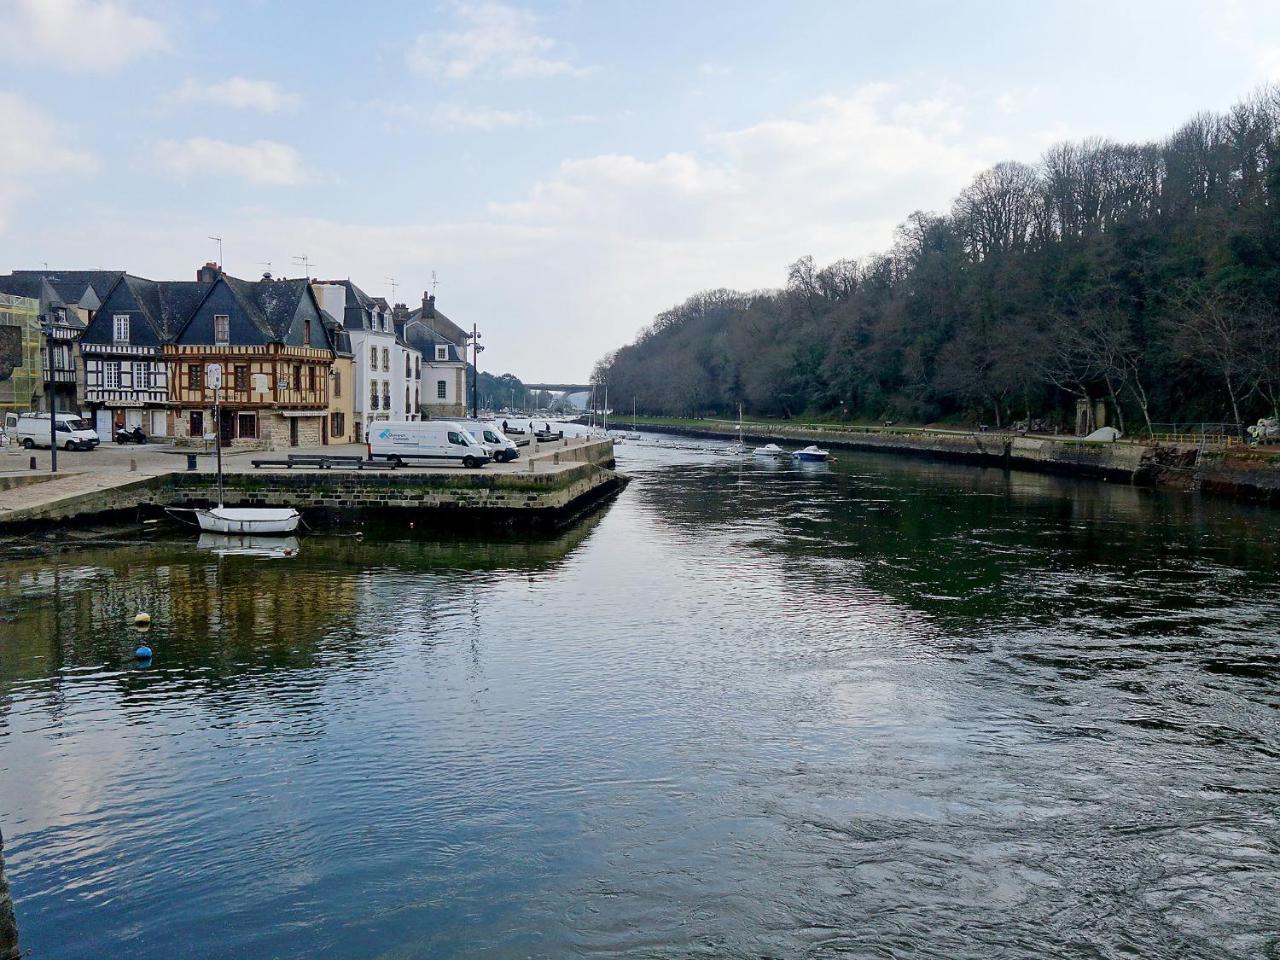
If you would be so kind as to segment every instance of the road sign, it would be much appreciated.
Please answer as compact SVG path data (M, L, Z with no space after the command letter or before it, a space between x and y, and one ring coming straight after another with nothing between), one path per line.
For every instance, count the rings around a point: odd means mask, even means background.
M206 365L206 381L208 386L216 391L222 388L222 370L221 365L214 363Z

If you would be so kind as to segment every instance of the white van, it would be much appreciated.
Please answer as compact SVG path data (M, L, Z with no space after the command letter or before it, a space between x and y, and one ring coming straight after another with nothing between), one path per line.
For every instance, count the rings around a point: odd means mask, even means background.
M5 427L11 443L20 443L27 449L50 446L50 418L48 413L27 412L20 414L7 413ZM68 450L91 450L99 445L100 439L89 423L75 414L60 413L56 415L55 430L58 447Z
M463 425L482 445L487 447L491 450L493 458L496 462L506 462L516 460L519 455L518 447L493 423L471 420L462 420L457 422Z
M457 421L376 421L369 425L367 445L369 459L387 459L395 463L405 463L415 460L424 460L439 463L458 463L467 468L477 468L491 460L490 452L484 447Z

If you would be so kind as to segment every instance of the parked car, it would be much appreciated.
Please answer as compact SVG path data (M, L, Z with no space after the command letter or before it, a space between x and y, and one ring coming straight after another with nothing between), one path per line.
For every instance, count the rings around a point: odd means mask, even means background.
M461 424L483 445L490 449L495 462L504 462L516 460L519 455L518 447L496 424L470 420L457 421Z
M490 452L458 421L380 421L370 425L367 443L368 459L387 459L394 463L407 463L414 460L423 460L438 463L459 463L466 468L479 468L492 459Z
M50 446L50 414L29 412L20 414L6 413L5 428L11 442L21 443L27 449ZM59 448L70 450L91 450L99 445L100 439L88 421L75 414L60 413L56 415L54 430Z

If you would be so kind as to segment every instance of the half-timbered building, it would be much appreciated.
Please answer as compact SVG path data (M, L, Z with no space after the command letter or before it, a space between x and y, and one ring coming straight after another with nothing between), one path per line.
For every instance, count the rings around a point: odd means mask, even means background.
M178 282L157 282L123 273L111 287L78 341L84 369L83 397L100 437L108 440L118 427L139 427L152 436L167 436L173 431L169 410L169 367L162 348L172 340L200 298L211 288L210 284Z
M331 338L307 279L272 279L268 274L258 281L244 281L220 273L175 337L163 349L168 365L174 434L179 437L204 437L218 429L223 445L282 446L316 445L330 442L330 376L335 355ZM209 365L218 363L223 373L218 421L214 421L214 393L206 379Z

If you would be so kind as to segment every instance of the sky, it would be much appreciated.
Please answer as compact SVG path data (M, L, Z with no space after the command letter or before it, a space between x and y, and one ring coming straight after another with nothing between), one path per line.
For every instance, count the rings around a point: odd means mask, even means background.
M428 288L452 320L481 330L481 368L535 382L583 381L601 355L629 341L661 311L706 288L777 288L795 258L858 258L891 246L894 227L915 209L942 211L976 172L1000 160L1034 161L1055 141L1097 136L1126 141L1160 139L1199 111L1224 109L1267 81L1280 81L1280 4L1272 0L1015 2L650 0L543 3L295 0L0 0L0 131L0 268L116 268L156 279L187 279L222 246L224 268L236 276L349 277L369 293L417 305Z

